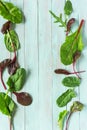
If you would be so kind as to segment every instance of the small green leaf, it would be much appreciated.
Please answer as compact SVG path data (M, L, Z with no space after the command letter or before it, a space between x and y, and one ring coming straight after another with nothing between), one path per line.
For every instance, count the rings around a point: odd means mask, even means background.
M13 23L21 23L22 21L22 13L19 8L15 6L11 3L9 2L5 2L2 0L0 0L0 15L4 17L2 18L4 18L12 22Z
M80 79L74 76L70 76L72 77L65 77L62 81L63 85L69 87L75 87L79 86L81 81L80 80Z
M21 90L24 84L26 76L26 72L24 68L21 68L17 69L17 70L15 74L10 76L7 82L7 83L9 87L9 91L13 92Z
M70 89L69 89L60 96L58 98L56 101L57 105L60 107L66 106L68 103L69 102L73 99L72 98L76 97L76 94L74 90Z
M4 36L4 39L6 47L10 52L14 52L14 51L19 49L20 46L18 37L15 31L13 30L8 31Z
M69 65L73 63L73 55L74 55L76 51L82 51L83 47L82 37L80 33L79 35L76 39L77 32L78 31L75 32L69 36L67 36L65 41L62 45L60 49L60 53L61 61L64 65Z
M65 110L61 112L60 111L59 116L58 123L60 130L63 130L65 117L67 116L68 112L69 111Z
M7 95L4 93L0 92L0 111L4 114L10 116L11 116L14 111L16 107L16 105L12 99Z
M64 7L64 12L66 15L70 15L73 11L73 9L72 4L70 0L67 0Z
M70 112L74 113L72 112L82 111L82 110L84 106L83 104L78 101L74 101L76 102L73 102L73 104L70 109Z

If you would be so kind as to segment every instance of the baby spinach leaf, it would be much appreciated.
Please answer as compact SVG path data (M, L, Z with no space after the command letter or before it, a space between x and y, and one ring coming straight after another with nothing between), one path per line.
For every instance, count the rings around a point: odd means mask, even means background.
M68 112L69 111L65 110L61 112L60 112L59 116L58 123L60 130L63 130L65 117L67 116Z
M12 23L9 21L7 21L7 22L3 24L1 31L3 34L8 33L6 32L11 30Z
M14 111L16 107L16 105L12 99L7 95L4 93L0 92L0 111L4 114L10 116L11 116Z
M72 98L76 97L76 94L74 90L70 89L69 89L65 92L59 97L58 98L56 101L57 105L60 107L66 106L68 103L69 102L73 99Z
M69 36L67 36L65 41L62 46L61 45L60 52L61 62L66 65L72 64L73 62L73 55L74 55L76 51L82 51L83 47L83 45L81 33L75 41L75 39L77 32L78 31L75 32Z
M17 69L17 70L15 74L10 76L7 82L7 83L9 87L9 91L13 92L21 90L24 84L26 76L26 72L24 68L21 68Z
M64 7L64 12L66 15L70 15L73 11L73 9L72 4L70 0L67 0Z
M81 81L80 80L80 79L74 76L70 76L72 77L66 77L62 80L62 84L65 86L70 87L75 87L79 86Z
M0 0L0 15L4 17L2 18L4 18L12 22L13 23L21 23L22 21L22 13L19 8L13 5L12 3L3 1L4 0Z
M20 46L18 37L15 31L13 30L8 31L4 36L4 39L6 47L10 52L14 52L14 51L19 49Z
M67 36L65 41L62 45L60 49L60 52L61 62L66 65L69 65L73 63L73 54L74 56L75 52L80 51L82 51L83 47L82 36L80 32L83 24L84 22L84 20L81 20L81 22L79 26L78 30L69 36Z

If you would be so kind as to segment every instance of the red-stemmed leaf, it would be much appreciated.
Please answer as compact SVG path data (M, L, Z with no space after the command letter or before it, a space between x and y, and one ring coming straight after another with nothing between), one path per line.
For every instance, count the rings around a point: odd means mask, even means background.
M12 23L9 21L8 21L4 24L3 25L1 31L3 34L6 34L8 30L9 31L11 28Z

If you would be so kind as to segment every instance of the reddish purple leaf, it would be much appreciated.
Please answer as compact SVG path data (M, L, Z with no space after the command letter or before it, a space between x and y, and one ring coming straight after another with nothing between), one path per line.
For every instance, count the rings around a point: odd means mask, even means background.
M66 34L67 36L69 32L70 32L72 24L75 22L75 18L72 18L68 21L67 26Z
M11 28L11 24L13 24L9 21L8 21L4 24L3 25L1 31L3 34L7 33L7 30L8 32Z
M70 72L64 69L56 69L54 72L57 74L63 74L67 75L72 74Z

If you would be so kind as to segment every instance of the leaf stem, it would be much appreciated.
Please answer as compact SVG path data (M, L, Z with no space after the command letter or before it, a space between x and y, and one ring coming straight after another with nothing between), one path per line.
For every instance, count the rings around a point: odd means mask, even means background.
M3 80L2 71L1 67L0 69L0 78L3 86L5 90L7 89Z
M70 112L70 113L68 117L66 122L66 126L65 130L68 130L68 127L70 119L73 113L74 112Z

